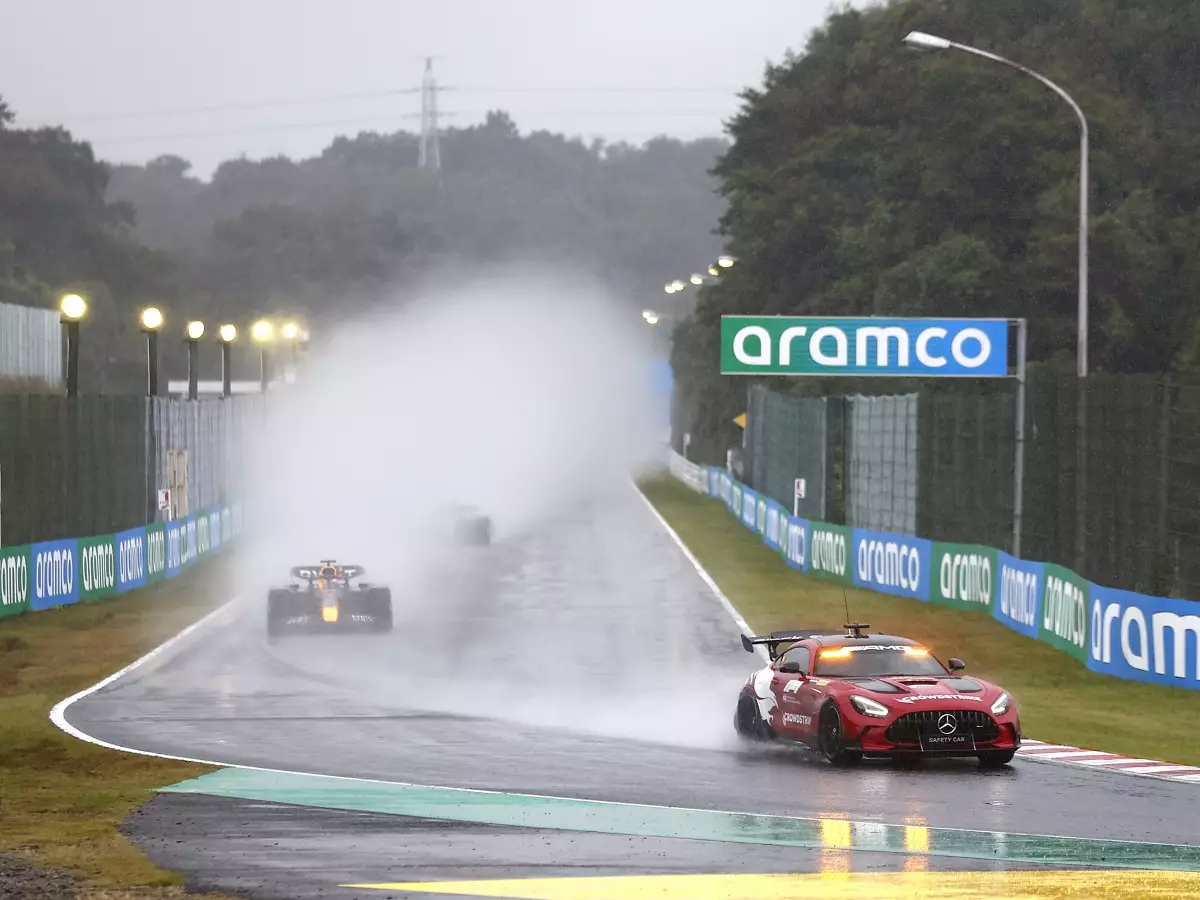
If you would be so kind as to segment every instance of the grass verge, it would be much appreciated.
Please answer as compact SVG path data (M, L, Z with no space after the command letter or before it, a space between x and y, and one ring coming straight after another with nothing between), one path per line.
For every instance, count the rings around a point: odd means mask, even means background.
M909 636L925 643L942 659L958 655L968 663L968 672L999 683L1018 700L1023 730L1031 738L1140 757L1200 766L1200 745L1195 738L1195 721L1200 709L1200 695L1191 690L1130 682L1091 672L1068 655L1012 631L990 617L849 587L846 593L853 621L869 622L873 630ZM827 623L837 629L846 620L842 586L794 571L781 558L735 520L718 500L707 499L666 476L645 481L639 486L754 629L760 632Z
M125 596L0 620L0 850L32 865L63 868L80 879L80 895L149 898L180 897L182 877L157 868L118 832L118 827L126 815L150 797L153 789L207 773L210 768L106 750L66 735L47 719L52 705L122 668L228 599L230 558L223 554L200 562L184 575Z

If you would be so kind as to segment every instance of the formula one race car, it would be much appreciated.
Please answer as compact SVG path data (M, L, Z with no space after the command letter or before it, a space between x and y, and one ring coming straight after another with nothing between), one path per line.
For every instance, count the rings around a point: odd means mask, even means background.
M267 624L268 635L274 637L289 631L323 632L342 631L391 632L393 623L390 588L363 583L351 587L350 580L365 573L363 567L339 565L333 560L323 560L319 566L303 566L290 569L291 577L297 581L287 587L270 590L268 597Z
M490 544L492 539L492 521L490 517L479 512L474 507L460 504L452 507L448 510L448 514L452 517L451 524L453 539L457 544L472 546L486 546Z
M807 746L835 765L857 763L862 757L975 756L984 767L1006 766L1020 746L1021 732L1016 703L1008 693L988 682L956 674L965 668L963 661L951 658L945 667L928 649L903 637L866 633L867 625L847 624L845 634L829 633L829 629L775 632L763 637L741 637L744 648L750 652L765 644L771 663L751 675L739 695L734 720L736 732L753 740L785 739ZM782 644L791 644L781 655L778 651Z

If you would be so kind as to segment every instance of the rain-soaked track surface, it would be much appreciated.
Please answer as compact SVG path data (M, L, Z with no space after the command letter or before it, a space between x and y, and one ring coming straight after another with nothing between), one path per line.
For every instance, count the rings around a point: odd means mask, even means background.
M899 825L1170 843L1200 843L1198 788L1017 760L1007 771L982 772L971 761L952 761L907 771L869 762L854 770L835 770L787 748L739 748L731 732L732 703L741 682L758 661L741 649L733 622L638 496L630 490L598 499L533 536L460 556L413 596L423 605L420 628L405 624L397 587L398 630L390 636L264 641L260 604L236 608L185 646L71 707L69 723L102 741L165 754L308 773L641 804ZM390 895L385 891L338 888L339 884L630 872L773 872L924 867L986 869L989 863L865 852L845 853L857 843L835 837L827 850L531 829L318 809L182 794L163 794L130 823L131 834L155 859L212 885L273 897Z

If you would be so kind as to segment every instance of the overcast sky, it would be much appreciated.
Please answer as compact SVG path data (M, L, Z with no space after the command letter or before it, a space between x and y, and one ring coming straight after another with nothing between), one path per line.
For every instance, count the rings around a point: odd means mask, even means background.
M167 152L184 156L206 178L223 158L314 155L338 134L419 129L419 84L426 55L435 58L443 126L471 125L492 108L510 111L521 130L541 129L638 142L662 133L686 138L715 135L738 106L737 91L760 82L766 62L779 62L789 48L798 50L833 5L827 0L753 0L741 5L722 0L509 0L259 0L0 0L5 26L0 65L0 94L18 112L18 125L64 124L109 160L141 162Z

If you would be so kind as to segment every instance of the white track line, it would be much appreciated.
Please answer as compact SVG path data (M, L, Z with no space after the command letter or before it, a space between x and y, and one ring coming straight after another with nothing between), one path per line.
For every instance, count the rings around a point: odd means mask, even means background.
M682 539L637 485L633 482L633 486L638 495L663 528L676 544L699 576L710 589L741 631L748 636L753 636L754 633L744 618L722 591L716 582L690 550ZM755 649L760 657L769 662L769 657L760 644Z
M57 703L50 711L49 718L54 725L77 739L113 750L189 762L198 762L209 765L219 765L223 764L153 753L108 743L85 733L71 725L65 718L66 711L75 703L93 694L163 654L229 610L238 599L234 598L203 617L132 663L95 684Z

